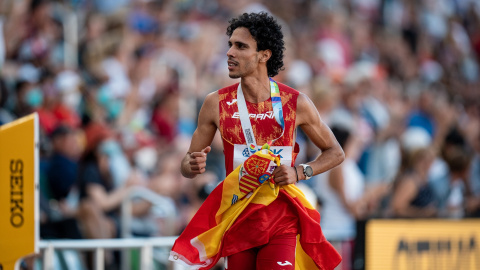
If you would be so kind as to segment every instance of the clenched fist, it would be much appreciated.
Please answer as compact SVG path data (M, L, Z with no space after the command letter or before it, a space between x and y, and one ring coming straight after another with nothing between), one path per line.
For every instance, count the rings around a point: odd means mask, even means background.
M282 186L284 185L295 184L297 181L296 167L292 167L285 165L281 165L275 169L272 174L273 174L273 179L276 184Z
M182 173L185 177L192 178L199 174L204 173L205 171L207 156L207 155L211 150L211 148L212 147L208 146L199 152L197 152L187 153L182 163Z

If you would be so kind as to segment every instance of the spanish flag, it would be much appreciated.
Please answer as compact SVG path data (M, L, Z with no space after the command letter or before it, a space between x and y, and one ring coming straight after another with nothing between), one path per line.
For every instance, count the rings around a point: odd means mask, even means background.
M258 238L255 233L249 234L248 229L253 231L259 227L254 220L247 218L257 210L267 206L276 200L282 199L288 201L298 218L298 228L295 270L333 269L341 262L341 257L325 238L320 227L320 216L317 210L312 207L303 194L295 185L279 186L275 185L271 176L274 169L280 165L280 158L267 149L263 149L250 156L246 161L227 176L225 180L216 187L205 201L182 233L177 239L170 253L169 260L179 263L192 269L211 269L221 257L225 257L250 248L258 246ZM269 233L268 229L261 233L268 237ZM243 230L238 230L240 225Z

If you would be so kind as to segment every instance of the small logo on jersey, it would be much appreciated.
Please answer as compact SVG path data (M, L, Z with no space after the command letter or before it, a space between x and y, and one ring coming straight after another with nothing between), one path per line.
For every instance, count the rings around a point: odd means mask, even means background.
M285 149L271 149L271 150L273 154L279 156L282 160L283 158L283 157L280 153ZM250 156L250 152L248 148L246 148L242 151L242 155L245 157L249 157ZM261 150L261 148L258 148L258 150Z
M258 119L263 120L267 118L272 119L274 118L274 114L273 111L267 111L269 112L258 114L249 114L249 118L254 119ZM239 113L240 112L235 112L231 117L236 119L240 118Z
M230 106L236 103L237 101L237 99L233 99L233 100L229 102L230 101L225 102Z
M280 262L277 262L277 264L281 266L292 265L289 261L285 261L284 263Z
M285 149L272 149L272 151L274 155L278 155L279 157L283 159L283 156L279 154Z

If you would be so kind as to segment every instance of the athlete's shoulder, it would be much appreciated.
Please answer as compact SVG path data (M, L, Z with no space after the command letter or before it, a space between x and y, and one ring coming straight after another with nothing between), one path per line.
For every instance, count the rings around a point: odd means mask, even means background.
M219 111L218 107L219 101L219 96L218 91L215 91L210 93L205 97L199 116L199 124L201 118L203 121L209 123L207 122L214 123L217 127L218 125L218 115Z
M227 86L218 90L218 92L220 95L223 94L235 91L238 87L238 83L239 85L238 81L237 83Z
M207 95L204 100L204 104L208 105L217 104L219 100L219 90L212 92L208 94Z
M293 94L297 95L301 93L297 90L289 86L279 82L277 82L277 84L279 87L280 91L282 91Z

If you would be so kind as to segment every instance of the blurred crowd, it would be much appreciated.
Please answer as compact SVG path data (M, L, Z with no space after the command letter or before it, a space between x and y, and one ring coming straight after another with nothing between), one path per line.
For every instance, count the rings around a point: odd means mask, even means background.
M111 238L121 236L120 206L134 189L147 189L171 201L169 205L176 213L173 229L162 223L162 215L154 203L132 198L131 214L137 221L132 228L137 235L178 235L215 185L225 177L221 138L217 133L208 158L207 173L192 180L181 177L179 166L196 125L197 114L205 96L209 93L236 82L228 77L226 28L229 19L244 12L266 11L278 18L286 38L285 69L274 78L307 94L315 104L324 122L328 124L346 153L344 164L301 185L322 214L322 226L326 232L339 232L347 239L354 239L357 221L372 218L457 218L480 217L480 2L473 0L314 0L239 1L217 0L2 0L0 6L0 125L34 112L38 113L41 131L41 238ZM296 163L309 161L319 154L299 129L296 139L302 150Z

